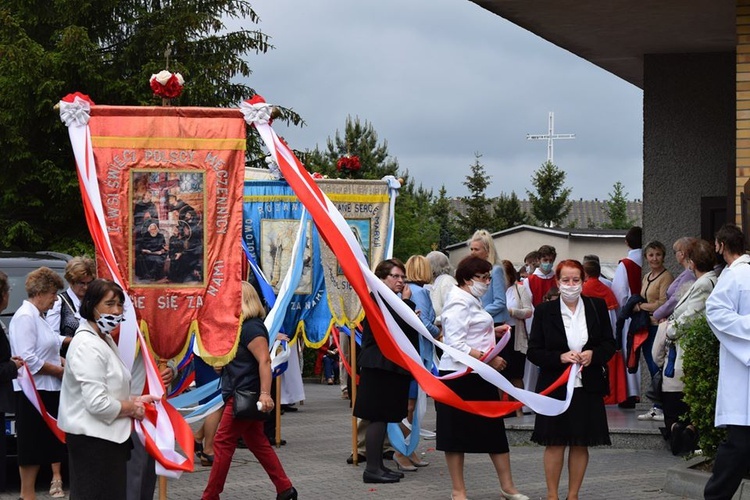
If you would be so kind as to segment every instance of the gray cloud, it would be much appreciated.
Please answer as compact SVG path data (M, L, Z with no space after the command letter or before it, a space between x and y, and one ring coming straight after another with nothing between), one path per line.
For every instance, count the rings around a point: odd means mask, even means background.
M254 73L247 82L271 102L281 103L298 111L308 123L304 128L276 126L294 149L312 148L343 128L347 114L370 121L401 166L425 186L437 190L443 183L452 197L468 193L462 184L477 151L483 154L482 162L492 176L491 194L514 191L523 199L532 174L546 159L546 142L525 140L526 133L546 133L548 111L555 111L556 133L576 133L577 140L556 142L555 163L568 174L566 181L575 198L606 199L615 181L623 182L632 199L642 197L642 91L616 77L465 0L379 0L294 2L285 0L253 4L262 20L261 29L272 36L276 51L250 58Z

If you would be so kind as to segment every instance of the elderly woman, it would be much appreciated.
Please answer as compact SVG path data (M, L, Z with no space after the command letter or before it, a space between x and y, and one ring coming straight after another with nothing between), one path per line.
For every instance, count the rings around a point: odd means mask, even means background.
M5 429L5 413L15 413L15 401L12 380L16 378L18 369L22 364L23 360L19 357L11 356L11 348L2 322L0 322L0 428ZM9 301L10 289L8 277L4 272L0 271L0 312L6 309ZM5 491L6 481L6 439L0 438L0 492Z
M87 257L75 257L67 263L64 276L69 285L65 291L59 294L59 298L47 314L45 319L56 333L69 337L75 334L79 326L81 319L79 312L80 305L88 286L96 278L96 266L94 260Z
M569 477L567 499L577 500L588 462L588 446L611 445L603 397L608 391L608 385L603 373L605 366L616 350L606 303L601 299L581 296L584 273L581 263L574 260L564 260L558 264L555 272L561 298L539 304L535 311L528 347L527 356L540 370L536 391L544 390L560 377L569 364L580 365L581 370L576 377L571 404L565 412L557 416L537 415L531 440L545 446L544 465L548 500L557 499L560 478L564 460L565 447L569 447L568 465ZM559 398L565 396L566 387L562 386L549 395Z
M448 258L444 253L437 251L432 251L425 256L430 266L432 273L432 280L431 284L424 286L429 292L436 318L436 325L440 326L440 319L447 294L456 284L455 278L453 276L453 271Z
M63 368L60 355L60 347L71 340L57 334L44 319L44 314L51 309L57 299L57 294L63 287L63 279L48 267L42 267L28 274L25 285L28 297L14 314L9 326L9 334L12 354L23 359L33 377L38 392L48 412L53 416L57 416ZM48 427L37 410L21 391L21 387L16 384L17 400L16 427L18 443L18 460L21 483L21 497L27 500L35 499L35 484L40 465L52 464L52 479L50 495L56 498L64 497L60 463L66 452L65 445L58 440Z
M354 416L369 421L365 434L366 458L366 466L363 472L363 482L368 483L391 483L398 482L403 474L384 467L382 453L388 422L401 422L407 415L408 396L411 374L385 357L382 353L367 320L363 323L362 348L358 360L358 365L361 370L357 396L353 410ZM414 310L414 304L410 301L411 289L405 285L406 271L404 264L399 259L389 259L378 264L374 273L388 288L396 294L400 293L403 300ZM415 348L419 350L418 333L411 328L396 315L396 320Z
M501 497L512 500L528 500L528 497L518 492L513 482L510 464L509 447L502 418L489 418L469 413L437 402L437 435L436 448L444 452L452 484L452 499L464 500L467 494L463 471L465 453L488 453L499 478ZM455 275L458 285L449 292L442 316L444 343L470 356L479 359L496 344L496 332L507 332L508 326L493 327L493 317L482 307L481 299L490 286L492 266L487 259L469 255L459 263ZM498 389L474 373L445 381L446 385L463 399L475 401L496 401L500 399ZM444 353L439 364L440 375L446 375L465 370L466 366ZM497 370L504 370L507 362L499 355L488 363Z
M66 434L69 456L71 499L126 499L126 465L130 452L131 419L143 420L145 413L145 404L153 400L153 396L130 397L130 374L120 359L118 348L111 334L123 319L124 292L121 287L112 281L98 279L89 283L79 309L83 321L69 345L66 368L63 376L60 397L58 425Z
M697 278L675 306L672 314L667 320L659 325L652 352L655 363L664 369L662 388L662 397L665 427L665 436L670 442L671 451L674 455L693 451L697 443L697 431L689 421L689 409L684 400L684 388L682 367L683 351L679 341L679 325L684 324L705 313L705 304L717 281L717 276L713 269L715 262L714 246L704 240L694 240L685 250L685 256L689 268ZM670 350L673 354L670 361Z
M233 398L236 390L248 390L259 394L258 402L262 411L269 412L274 408L274 402L270 395L272 379L268 332L263 322L265 311L256 291L250 283L242 281L242 303L241 314L242 322L236 354L233 360L223 368L221 378L221 387L224 406L221 421L214 440L214 459L207 485L202 496L202 500L218 500L223 489L233 456L240 437L264 469L273 483L277 493L276 500L296 500L298 496L297 492L265 435L263 429L264 422L260 420L238 419L233 416Z

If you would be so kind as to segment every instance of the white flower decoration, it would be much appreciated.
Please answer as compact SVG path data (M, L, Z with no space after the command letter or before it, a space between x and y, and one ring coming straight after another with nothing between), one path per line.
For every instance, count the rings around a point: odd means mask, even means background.
M265 156L265 159L267 166L277 181L283 178L283 175L278 164L277 164L272 155Z
M59 101L60 117L62 122L69 127L73 126L78 127L82 127L88 124L90 117L90 103L84 99L76 96L72 102L67 102L63 100Z
M266 124L270 123L273 106L267 103L258 103L252 104L246 101L241 101L239 104L239 108L248 124L256 124L254 123Z

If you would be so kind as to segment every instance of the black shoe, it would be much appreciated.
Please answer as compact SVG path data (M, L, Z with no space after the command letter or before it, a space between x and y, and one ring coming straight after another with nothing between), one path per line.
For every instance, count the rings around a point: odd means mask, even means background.
M297 500L298 496L298 492L297 491L294 487L289 488L289 489L282 492L278 494L277 495L276 499L279 500Z
M247 446L244 442L242 438L239 438L238 441L237 447L240 448L247 448Z
M672 426L671 430L669 442L671 451L674 456L678 455L681 453L683 446L683 438L684 426L680 423L676 423Z
M682 433L681 453L691 453L698 448L698 438L697 434L694 430L687 426Z
M401 481L398 477L390 475L381 471L380 473L374 473L370 472L365 469L363 473L363 483L395 483Z
M618 402L618 407L622 409L634 409L639 399L635 396L630 396L625 400L619 403Z
M272 446L276 446L277 443L275 437L271 437L273 438L268 438L269 442ZM280 445L283 446L287 444L287 441L283 439L280 440Z
M299 409L291 405L287 405L283 404L281 406L281 410L285 412L297 412L298 410Z
M393 450L389 450L385 452L384 452L382 456L383 459L386 460L393 460L394 451Z
M363 463L367 460L366 459L365 455L358 453L358 463ZM349 464L353 464L353 455L351 455L346 459L346 463Z
M395 471L384 466L381 470L386 474L400 478L404 478L405 477L404 473L397 471Z

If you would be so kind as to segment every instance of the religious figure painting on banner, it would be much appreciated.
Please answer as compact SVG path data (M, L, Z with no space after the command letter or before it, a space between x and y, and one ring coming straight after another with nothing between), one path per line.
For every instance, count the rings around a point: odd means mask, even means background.
M205 211L204 172L178 171L171 169L167 170L131 170L133 227L131 233L131 283L138 285L191 284L202 284L205 278L204 259L205 250L203 220Z
M261 266L275 291L278 292L291 264L293 247L299 230L299 220L289 219L262 219L261 224ZM294 294L307 295L312 294L312 241L311 237L312 231L310 223L308 221L307 235L304 248L302 275Z
M370 219L361 219L345 218L346 221L360 246L369 265L370 263L370 254L371 240ZM339 275L343 275L343 271L339 265L337 268L337 272Z

